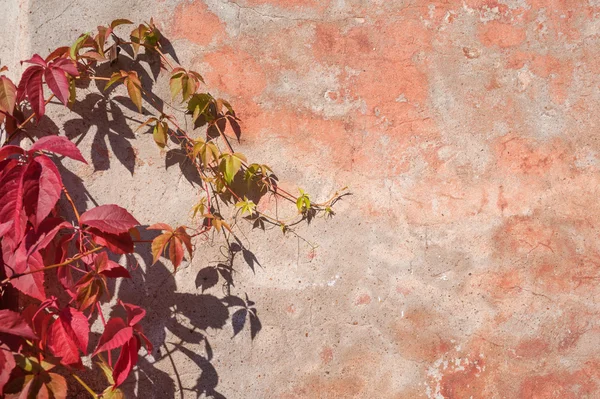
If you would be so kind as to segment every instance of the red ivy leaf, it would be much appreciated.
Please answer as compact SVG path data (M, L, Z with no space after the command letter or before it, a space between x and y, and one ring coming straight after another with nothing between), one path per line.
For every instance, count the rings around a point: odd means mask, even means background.
M16 364L14 357L11 351L4 345L0 345L0 396L3 395L3 389L5 385L8 381L11 373Z
M17 166L9 170L0 180L0 222L5 223L13 220L13 229L6 234L14 240L15 244L19 242L24 233L25 223L25 219L23 207L24 187L24 177L27 170L27 166Z
M68 105L69 94L69 82L65 72L61 68L52 66L45 69L45 79L48 86L52 92L64 105Z
M106 233L115 234L127 233L132 228L140 223L125 209L116 205L102 205L95 208L93 208L83 213L80 218L81 223L98 229Z
M61 69L66 73L74 77L79 76L79 72L77 68L76 64L73 60L66 58L62 58L57 60L52 64L52 67Z
M39 191L35 216L35 225L38 227L54 207L61 195L62 189L62 182L60 174L55 164L47 157L43 155L33 158L42 168L39 180Z
M46 151L51 152L77 160L87 164L80 151L75 144L63 136L45 136L35 142L29 151L31 153L38 151Z
M64 324L64 328L70 338L84 354L87 354L87 349L89 337L89 325L87 317L82 312L70 307L65 307L59 314L59 321Z
M128 318L128 325L133 326L139 323L146 313L145 309L135 305L119 301L120 305L124 307L127 312Z
M17 154L21 155L25 154L25 150L24 150L20 147L12 145L8 145L0 148L0 161L2 161L6 159L12 155L17 155Z
M27 95L26 87L29 80L32 74L39 71L43 71L43 68L38 66L31 66L26 69L23 73L17 87L17 97L16 102L19 103L25 99Z
M45 60L47 63L57 58L59 58L68 55L69 51L69 47L65 46L56 49L47 56Z
M39 67L29 67L36 69L29 76L29 78L26 82L25 90L30 104L32 109L36 116L38 120L45 114L45 102L43 90L42 75L43 77L43 69Z
M131 278L131 276L128 271L127 269L113 261L108 261L109 267L101 272L100 274L101 274L110 278Z
M12 220L1 224L0 225L0 238L10 230L12 226L13 222Z
M3 242L3 253L6 265L5 270L7 277L11 276L15 273L23 273L25 272L38 271L33 273L27 274L10 281L11 285L23 293L42 301L46 299L44 284L44 273L39 271L44 267L42 256L38 251L28 256L25 247L25 243L22 243L15 252L7 251Z
M74 229L74 227L68 222L60 218L46 218L39 226L36 232L37 236L35 243L31 245L28 249L28 253L30 254L38 250L45 249L49 245L60 230L65 229Z
M37 338L31 329L31 328L19 313L6 309L2 309L0 312L0 333L6 333L30 339L35 339ZM4 352L1 348L0 352Z
M124 345L121 351L113 371L114 386L115 388L122 384L126 379L133 368L136 364L138 359L138 351L141 346L138 337L131 337Z
M96 272L103 275L111 278L115 278L122 277L129 278L131 277L128 271L124 267L113 261L108 259L108 255L106 252L102 252L95 258L94 263L96 268Z
M111 251L117 254L123 254L132 253L134 250L134 246L133 241L129 233L113 234L105 233L95 228L89 228L88 232L90 233L93 241L100 245L107 247Z
M54 355L61 358L61 363L67 366L79 367L82 366L81 359L79 355L78 346L76 342L71 338L71 334L67 330L68 326L60 316L59 319L55 320L50 328L48 336L48 347Z
M138 337L142 340L145 346L148 353L150 354L153 350L153 346L146 336L142 333L141 328L139 328L137 324L134 328L136 332Z
M93 354L93 356L101 352L108 351L123 346L133 335L133 328L126 325L123 319L116 317L109 320L106 325L103 333Z
M23 63L27 63L34 64L38 65L42 67L46 67L47 65L46 61L40 56L38 54L34 54L31 59L20 62Z

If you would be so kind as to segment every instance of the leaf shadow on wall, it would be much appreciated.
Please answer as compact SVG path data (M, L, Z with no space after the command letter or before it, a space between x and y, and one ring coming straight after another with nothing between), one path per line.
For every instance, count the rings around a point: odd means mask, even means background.
M228 265L226 272L219 273L216 279L210 281L210 287L217 286L218 282L223 282L224 292L223 297L204 292L209 286L200 284L201 277L196 278L196 287L202 291L198 293L178 293L171 266L159 262L145 268L130 268L132 279L123 281L116 295L122 301L136 304L146 309L147 314L141 325L154 346L152 357L140 356L137 366L122 387L127 397L164 398L185 398L190 392L198 397L202 395L219 399L227 399L224 395L218 391L219 373L212 363L214 355L207 332L232 328L232 335L249 332L253 340L262 328L253 301L231 294L230 289L233 285L233 259L237 253L244 252L244 258L252 259L252 267L258 263L253 253L234 242L229 247L227 260L217 262L223 268ZM152 262L149 245L139 245L138 250L147 266ZM185 375L190 376L190 361L197 367L198 375L192 387L186 378L182 379L182 368ZM200 270L197 276L202 276L210 266ZM156 367L156 363L161 363L160 369ZM228 322L231 316L231 328Z

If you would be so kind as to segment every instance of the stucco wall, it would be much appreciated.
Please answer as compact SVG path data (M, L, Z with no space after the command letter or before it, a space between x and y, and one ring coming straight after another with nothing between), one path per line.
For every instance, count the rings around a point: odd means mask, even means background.
M142 257L133 282L119 286L118 293L149 308L145 327L159 349L142 361L137 383L127 385L131 397L158 398L210 396L240 398L600 398L599 250L598 229L600 183L599 142L600 1L592 0L446 0L442 1L328 0L101 0L2 0L0 61L19 72L18 61L74 40L79 33L116 18L147 20L153 15L173 45L181 63L202 73L212 91L229 99L242 119L242 141L238 148L252 158L272 165L286 188L302 187L318 200L347 185L353 193L339 204L336 218L298 229L303 237L319 246L315 251L294 236L282 237L281 231L246 232L245 245L258 257L254 274L241 257L237 258L234 293L255 301L263 328L253 341L247 328L233 339L231 320L218 298L223 296L221 283L203 293L196 285L198 271L219 259L219 242L199 243L196 258L172 277L168 264L149 267ZM94 95L73 114L56 106L53 116L68 123L57 129L79 143L91 165L77 168L68 181L78 191L78 202L118 203L130 209L141 222L187 223L197 192L175 166L169 168L149 136L132 133L128 110L91 125L94 107L117 108Z

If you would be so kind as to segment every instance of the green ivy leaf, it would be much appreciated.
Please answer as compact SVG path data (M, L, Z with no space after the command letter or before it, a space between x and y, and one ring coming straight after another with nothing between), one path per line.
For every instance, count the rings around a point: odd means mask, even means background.
M301 189L299 189L299 190L301 194L298 198L296 202L297 208L300 213L303 213L307 211L311 208L311 202L309 196Z
M241 168L243 162L247 162L246 158L243 154L239 153L232 154L221 154L221 160L220 169L227 183L231 183L233 181L234 177Z
M81 49L85 41L90 37L90 33L85 33L80 36L70 48L69 50L69 54L71 58L71 59L76 60L80 49Z
M246 196L244 196L244 200L242 201L237 202L235 206L241 210L242 216L246 214L250 215L250 216L254 214L256 206L256 205L253 201L249 200L248 200Z
M193 114L193 121L196 122L200 115L204 115L207 119L211 119L211 116L208 114L209 106L214 99L210 94L206 93L200 93L192 95L188 103L188 111Z

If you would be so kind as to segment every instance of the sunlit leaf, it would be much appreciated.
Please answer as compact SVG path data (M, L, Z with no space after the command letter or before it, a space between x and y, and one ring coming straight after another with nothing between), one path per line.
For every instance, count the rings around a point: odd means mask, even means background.
M161 149L165 147L167 142L169 128L167 122L158 122L153 129L153 136L154 140L156 143Z
M0 110L12 115L16 103L16 99L17 89L11 80L4 76L0 76Z
M233 182L234 177L241 168L243 162L247 162L246 158L243 154L239 153L235 153L231 154L221 154L221 163L220 168L224 176L225 180L229 183Z

